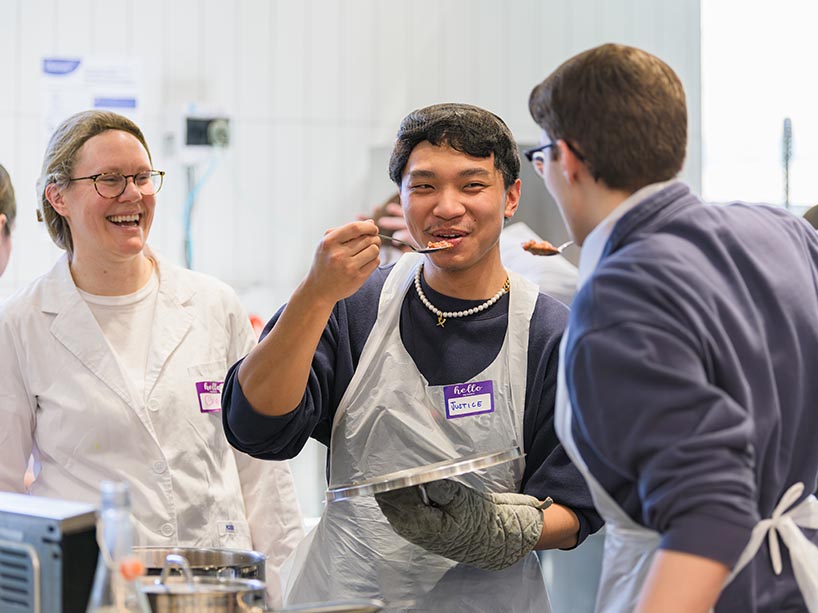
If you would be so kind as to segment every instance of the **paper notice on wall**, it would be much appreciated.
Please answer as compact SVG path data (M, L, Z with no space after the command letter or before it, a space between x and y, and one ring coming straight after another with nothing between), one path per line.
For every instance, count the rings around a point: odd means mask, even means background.
M142 63L140 59L131 58L79 57L43 57L41 72L41 93L43 128L46 140L63 120L78 112L92 109L109 110L126 116L140 124L140 102L142 95Z

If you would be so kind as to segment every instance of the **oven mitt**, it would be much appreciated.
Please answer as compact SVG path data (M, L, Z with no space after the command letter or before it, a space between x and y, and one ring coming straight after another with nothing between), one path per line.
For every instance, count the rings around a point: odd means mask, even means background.
M544 520L542 510L553 504L551 498L541 501L532 496L510 493L491 494L482 492L451 480L440 480L421 486L414 486L375 495L377 502L395 532L410 542L438 555L487 570L500 570L512 565L531 552L540 538Z

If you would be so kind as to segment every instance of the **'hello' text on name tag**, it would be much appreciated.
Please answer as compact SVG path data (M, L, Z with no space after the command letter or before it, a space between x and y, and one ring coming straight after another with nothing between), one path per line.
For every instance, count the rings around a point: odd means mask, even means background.
M447 419L451 419L492 412L494 411L493 390L493 384L491 380L482 381L459 384L444 387L444 395Z

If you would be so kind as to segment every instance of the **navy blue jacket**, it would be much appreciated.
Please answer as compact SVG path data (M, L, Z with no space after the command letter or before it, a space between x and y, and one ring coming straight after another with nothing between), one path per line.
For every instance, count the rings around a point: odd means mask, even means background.
M757 521L768 517L786 489L795 482L805 483L805 494L815 491L818 478L818 247L818 234L804 221L779 208L741 204L722 206L704 204L681 183L674 183L629 211L615 226L596 271L582 287L573 302L566 353L566 376L574 410L573 435L593 475L634 520L662 534L661 547L711 558L733 566ZM754 560L723 593L716 611L773 611L804 610L786 552L783 577L774 577L766 543Z

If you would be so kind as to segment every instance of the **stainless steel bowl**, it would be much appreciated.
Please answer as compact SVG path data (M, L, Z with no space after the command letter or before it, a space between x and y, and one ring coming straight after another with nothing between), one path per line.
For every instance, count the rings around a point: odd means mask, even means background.
M159 578L152 576L141 577L141 588L147 597L153 613L262 613L266 606L266 593L264 583L257 580L202 576L193 577L189 564L183 556L176 554L168 554ZM171 576L175 571L182 575Z
M194 576L204 576L234 579L255 579L263 582L266 578L265 567L266 556L259 552L246 550L212 549L189 547L168 548L164 547L134 547L134 553L145 565L147 574L153 576L160 575L164 566L168 555L180 555L186 559Z
M192 583L188 583L181 577L170 577L162 584L155 583L156 579L152 577L143 579L142 591L146 594L153 613L261 613L266 610L265 586L262 582L254 580L226 579L215 577L194 577Z
M299 605L288 607L283 609L271 610L270 613L377 613L383 610L385 603L379 600L367 599L361 600L336 601Z

